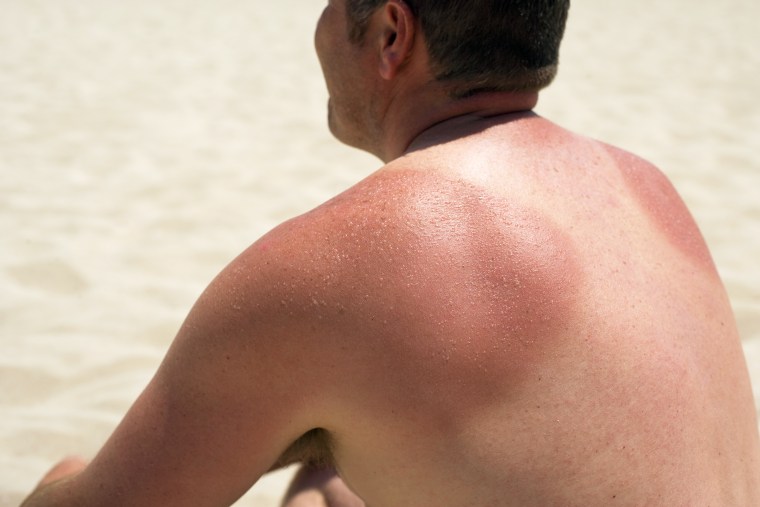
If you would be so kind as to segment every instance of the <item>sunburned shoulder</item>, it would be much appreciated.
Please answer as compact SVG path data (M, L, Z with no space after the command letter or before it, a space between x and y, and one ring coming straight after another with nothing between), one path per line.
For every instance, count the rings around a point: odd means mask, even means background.
M328 317L337 312L343 315L349 307L357 309L355 314L365 318L370 310L362 301L372 301L372 311L394 306L392 300L409 302L422 294L466 286L471 290L482 289L479 297L509 282L509 290L534 291L557 293L579 269L575 264L572 242L557 223L539 209L512 202L465 178L411 168L399 163L378 172L321 206L281 225L252 245L242 257L245 269L264 270L270 286L279 288L268 298L276 303L299 301L298 307ZM537 292L513 295L528 300L538 297Z
M226 292L239 292L268 312L288 315L313 313L322 314L328 304L336 308L344 305L339 300L353 297L352 291L361 283L368 291L367 283L412 246L413 225L409 222L414 206L412 202L419 189L419 175L379 171L356 185L314 209L281 224L256 241L231 263L214 283L227 288Z
M317 207L278 226L253 244L244 255L246 258L284 269L306 272L328 266L334 270L339 263L344 268L351 267L344 261L360 259L363 255L376 255L385 248L391 248L390 242L399 241L414 229L413 217L418 211L419 201L429 197L436 180L420 171L391 169L378 171L352 187ZM373 262L381 260L374 257Z
M330 201L279 226L254 243L220 275L205 298L221 325L242 329L239 349L261 353L273 365L294 365L287 382L306 383L315 394L308 399L312 412L321 414L336 410L335 400L351 398L345 378L364 379L360 392L369 393L393 370L398 371L398 386L407 388L424 363L431 383L448 368L501 370L482 361L508 361L514 376L554 344L573 315L581 272L572 243L559 226L538 210L504 201L473 182L397 166L376 173ZM338 424L332 416L320 415L313 427L330 428Z
M379 171L315 209L282 224L253 244L241 257L242 264L250 269L266 271L273 283L287 284L311 293L315 287L326 289L342 283L341 290L350 289L350 283L359 279L366 284L387 276L399 275L402 267L415 268L415 275L434 272L434 266L426 261L449 262L456 256L475 271L479 261L500 255L502 267L514 262L525 265L526 256L543 265L549 256L571 248L560 227L539 207L533 206L518 198L514 199L460 175L434 170L422 170L403 160Z

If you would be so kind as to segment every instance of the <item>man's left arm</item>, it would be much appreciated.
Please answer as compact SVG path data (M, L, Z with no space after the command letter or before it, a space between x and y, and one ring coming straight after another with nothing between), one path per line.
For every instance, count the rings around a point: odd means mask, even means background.
M24 507L53 506L214 506L231 505L277 462L280 455L303 434L311 429L310 407L319 397L309 390L319 388L313 377L301 378L314 372L299 365L299 357L305 357L302 342L307 334L283 317L275 288L283 285L274 263L254 246L227 267L200 297L180 330L157 373L102 449L88 466L81 462L65 462L48 474L38 488L24 503Z

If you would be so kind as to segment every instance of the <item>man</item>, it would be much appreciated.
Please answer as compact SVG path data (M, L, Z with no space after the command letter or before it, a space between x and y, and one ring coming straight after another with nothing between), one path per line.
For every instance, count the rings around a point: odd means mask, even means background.
M671 185L654 167L630 154L566 131L531 112L539 93L553 78L569 2L558 0L330 0L317 26L316 45L331 97L328 124L338 139L379 156L387 165L335 199L273 230L244 252L214 280L192 310L154 378L93 462L65 461L55 467L24 505L229 506L268 470L296 461L303 462L283 505L378 506L760 506L760 458L757 423L739 339L726 295L699 231Z

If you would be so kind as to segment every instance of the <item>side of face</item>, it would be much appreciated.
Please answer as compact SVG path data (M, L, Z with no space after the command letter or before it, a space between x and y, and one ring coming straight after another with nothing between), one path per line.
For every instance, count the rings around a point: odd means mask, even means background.
M370 55L365 46L351 42L349 38L349 28L346 10L346 0L330 0L324 10L317 24L315 36L315 48L323 73L329 95L328 110L328 125L333 135L343 143L362 149L369 150L371 146L372 104L372 94L373 86Z

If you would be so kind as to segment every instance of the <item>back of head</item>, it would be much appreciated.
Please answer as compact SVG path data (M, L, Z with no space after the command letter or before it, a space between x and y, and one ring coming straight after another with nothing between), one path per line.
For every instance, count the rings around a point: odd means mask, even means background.
M526 91L537 91L549 85L557 74L560 43L564 33L570 0L404 0L419 20L431 60L432 70L437 80L448 86L453 96L462 97L485 91L521 92ZM362 42L369 16L387 0L346 0L352 40L357 43Z

